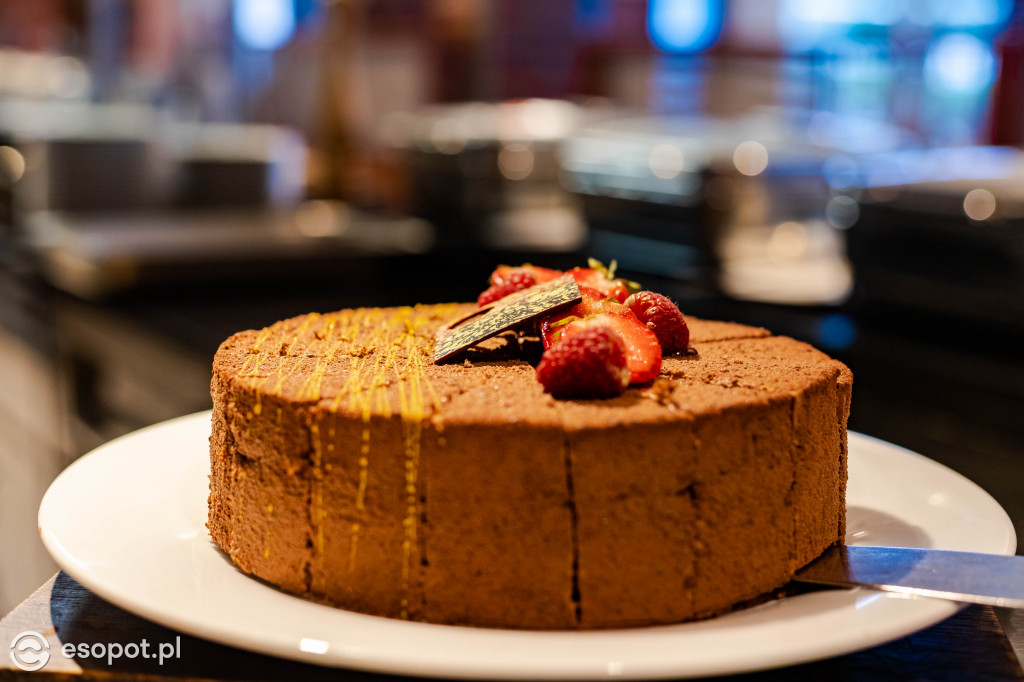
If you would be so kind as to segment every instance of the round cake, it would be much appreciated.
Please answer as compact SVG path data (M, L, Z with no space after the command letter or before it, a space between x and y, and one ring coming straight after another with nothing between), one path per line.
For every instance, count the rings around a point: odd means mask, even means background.
M242 570L292 593L362 613L437 623L536 629L605 628L676 622L713 615L784 585L795 571L844 538L847 422L853 377L845 366L804 343L744 325L689 318L691 352L666 357L656 380L607 400L555 400L537 383L534 367L541 351L538 341L508 332L470 349L452 364L433 364L435 331L476 307L468 303L307 314L233 336L223 343L214 358L209 521L211 536Z

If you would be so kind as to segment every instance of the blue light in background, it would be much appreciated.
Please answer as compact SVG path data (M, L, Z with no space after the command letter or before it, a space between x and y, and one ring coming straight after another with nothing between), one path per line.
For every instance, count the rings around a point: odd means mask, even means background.
M852 318L844 314L837 313L829 315L821 320L818 331L819 344L830 349L845 349L852 345L856 340L858 333L856 324Z
M720 35L723 21L723 0L649 0L647 22L647 27L649 38L656 48L666 53L696 53L710 47Z
M901 26L904 30L913 25L926 30L938 31L952 29L971 32L981 37L990 38L1006 26L1013 12L1014 0L910 0L903 2L891 0L779 0L778 29L783 45L791 52L802 52L829 47L831 41L866 27L875 29Z
M925 56L924 73L927 86L932 89L960 95L973 95L986 91L994 82L996 75L996 60L990 44L968 33L955 32L947 34L936 40L928 49Z
M972 0L968 1L960 0L933 0L925 6L929 11L931 21L938 25L961 28L974 28L991 27L999 30L1007 23L1013 10L1013 0Z
M240 42L250 49L271 51L279 49L291 39L295 32L296 22L295 6L293 0L234 0L233 24L235 33Z
M781 19L808 24L827 24L848 25L863 24L884 26L893 24L899 21L902 15L902 4L886 0L782 0Z
M823 48L834 50L836 46L834 41L848 37L853 27L858 26L886 27L898 23L902 18L903 11L902 4L888 0L780 0L777 27L781 41L789 52L804 52Z

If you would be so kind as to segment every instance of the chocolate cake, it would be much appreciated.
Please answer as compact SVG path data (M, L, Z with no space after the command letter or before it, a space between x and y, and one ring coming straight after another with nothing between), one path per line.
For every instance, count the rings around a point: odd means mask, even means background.
M784 585L795 570L844 537L847 421L853 377L845 366L803 343L748 326L689 318L692 353L665 357L660 377L609 400L555 400L534 379L538 345L509 333L474 348L453 364L432 364L435 330L473 306L450 304L387 309L358 309L290 318L263 330L240 332L223 343L214 358L209 521L211 536L241 569L289 592L362 613L438 623L515 628L604 628L675 622L712 615Z

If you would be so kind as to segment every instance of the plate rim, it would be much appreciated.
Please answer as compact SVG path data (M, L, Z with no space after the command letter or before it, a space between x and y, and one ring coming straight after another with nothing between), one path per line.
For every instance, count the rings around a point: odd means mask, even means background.
M598 674L575 663L540 669L536 665L498 670L484 666L453 661L427 668L419 660L403 661L393 656L365 656L318 659L303 655L295 645L283 649L279 638L254 637L252 632L240 638L237 626L191 620L151 608L137 597L112 589L97 575L74 557L47 526L45 516L54 503L58 482L78 475L83 467L97 466L100 457L124 442L160 430L209 422L211 412L206 410L151 425L108 441L74 461L52 481L40 504L38 518L40 536L46 548L62 570L98 596L136 615L179 631L236 648L324 666L430 678L537 679L556 676L565 679L599 679L613 676L631 679L658 679L741 673L776 668L823 659L875 646L927 627L956 613L963 605L935 599L915 598L918 608L916 617L903 619L898 627L881 628L866 636L862 634L855 645L839 638L824 646L820 644L810 653L795 649L787 655L776 655L759 663L732 658L741 665L704 665L682 670L662 663L648 668L633 666L624 674L610 670L605 674ZM398 629L405 628L454 629L461 631L491 633L484 636L554 636L585 637L597 633L603 636L664 630L674 625L599 631L540 631L504 630L407 622L340 610L285 593L260 581L270 591L297 602L297 606L340 611L346 618L385 621ZM934 467L961 485L966 484L999 514L999 521L1006 536L1002 551L993 553L1012 554L1016 548L1016 532L1007 513L995 499L980 486L951 468L916 452L872 436L849 431L849 441L896 452L920 465ZM206 543L220 552L209 536L205 534ZM240 571L238 576L244 580L254 580Z

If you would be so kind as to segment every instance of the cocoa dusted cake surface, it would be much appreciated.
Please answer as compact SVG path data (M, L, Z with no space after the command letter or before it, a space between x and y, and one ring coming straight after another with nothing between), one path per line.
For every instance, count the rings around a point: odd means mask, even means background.
M596 628L668 623L712 615L784 585L795 570L844 537L847 421L853 377L845 366L803 343L748 326L688 318L694 353L665 357L659 378L607 400L555 400L534 379L540 344L508 333L472 349L452 364L432 364L435 330L475 307L467 303L384 309L356 309L295 317L262 330L240 332L223 343L214 358L209 528L213 538L241 569L293 593L363 613L440 623L517 628Z

